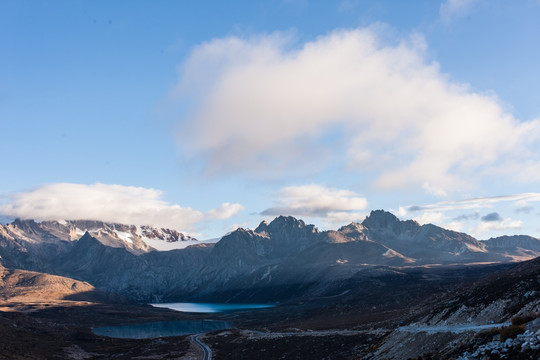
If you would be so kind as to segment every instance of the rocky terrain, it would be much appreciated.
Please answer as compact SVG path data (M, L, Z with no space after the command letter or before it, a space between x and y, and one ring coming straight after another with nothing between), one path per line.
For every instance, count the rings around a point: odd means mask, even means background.
M52 222L16 221L0 228L0 295L3 301L0 317L0 331L7 336L2 354L18 354L22 344L10 334L17 333L48 349L59 358L105 358L114 353L120 358L135 357L135 351L160 358L188 356L194 350L184 336L173 344L170 340L135 342L99 338L90 332L90 326L198 316L156 309L136 304L152 301L266 302L279 303L277 307L257 311L220 314L216 318L232 322L236 329L205 335L217 358L267 358L392 359L415 358L499 358L535 358L537 330L532 325L535 313L540 313L540 261L540 240L526 236L504 237L480 241L468 235L408 220L403 222L388 212L374 211L361 223L352 223L335 231L321 231L299 219L281 216L269 223L263 222L255 229L239 229L225 236L216 244L203 243L169 251L152 250L145 239L167 242L193 241L176 233L152 228L94 222ZM520 316L530 320L516 327L509 323ZM58 343L48 341L58 335Z
M410 357L426 356L468 359L537 359L540 354L540 317L540 258L536 258L496 272L457 289L429 297L413 308L414 333L406 332L399 328L390 334L375 354L378 359L401 359L405 353Z
M508 358L537 359L540 352L540 329L535 331L527 330L522 334L515 335L515 338L509 338L503 341L496 338L490 342L475 346L472 350L466 351L464 353L457 357L457 360L481 359L486 357L491 358L510 359Z

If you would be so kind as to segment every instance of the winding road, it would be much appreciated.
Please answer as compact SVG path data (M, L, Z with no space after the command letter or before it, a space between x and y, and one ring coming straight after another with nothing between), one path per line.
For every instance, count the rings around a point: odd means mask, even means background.
M203 334L198 334L191 337L192 341L202 349L203 353L203 360L211 360L212 358L212 349L198 338Z

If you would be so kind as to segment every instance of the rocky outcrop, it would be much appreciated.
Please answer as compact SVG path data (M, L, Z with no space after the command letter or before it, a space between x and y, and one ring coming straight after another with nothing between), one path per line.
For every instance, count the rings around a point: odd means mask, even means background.
M457 360L466 360L495 359L537 359L540 354L540 329L536 330L531 330L527 329L523 334L519 334L514 338L509 338L503 341L497 338L486 343L475 346L470 350L463 352L459 357L458 355Z

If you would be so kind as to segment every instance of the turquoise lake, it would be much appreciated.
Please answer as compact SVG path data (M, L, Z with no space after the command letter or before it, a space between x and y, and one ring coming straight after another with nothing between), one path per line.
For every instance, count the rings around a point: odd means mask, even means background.
M214 313L235 311L246 310L251 310L267 308L273 307L276 305L268 304L233 304L211 303L155 303L157 304L150 304L155 307L167 308L179 311L193 313Z
M132 325L98 327L93 329L94 334L101 336L105 336L115 338L140 339L174 336L180 336L207 332L212 331L228 329L232 327L230 322L209 320L188 320L184 321L174 321L156 322Z
M225 321L209 320L181 320L177 321L167 321L130 325L112 326L98 327L93 329L94 334L101 336L116 338L141 339L174 336L182 336L232 328L231 323ZM160 303L158 304L150 304L155 307L166 308L178 311L194 313L212 313L227 312L245 310L253 310L273 307L276 305L266 304L229 304L207 303Z

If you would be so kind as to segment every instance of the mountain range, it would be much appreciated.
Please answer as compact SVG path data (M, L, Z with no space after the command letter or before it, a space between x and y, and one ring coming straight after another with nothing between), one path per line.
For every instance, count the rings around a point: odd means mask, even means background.
M388 211L375 210L361 223L352 223L337 230L321 231L301 220L288 216L279 216L269 223L264 221L254 230L240 228L224 236L215 244L202 242L173 230L132 225L112 224L96 221L49 221L17 220L5 226L0 225L0 264L8 268L35 271L67 277L86 282L105 292L121 294L135 301L213 300L226 301L279 301L306 296L334 296L336 291L347 291L342 282L371 274L392 273L397 269L478 264L506 263L530 259L540 256L540 240L529 236L506 236L480 241L466 234L444 229L431 224L421 225L412 220L402 221Z

